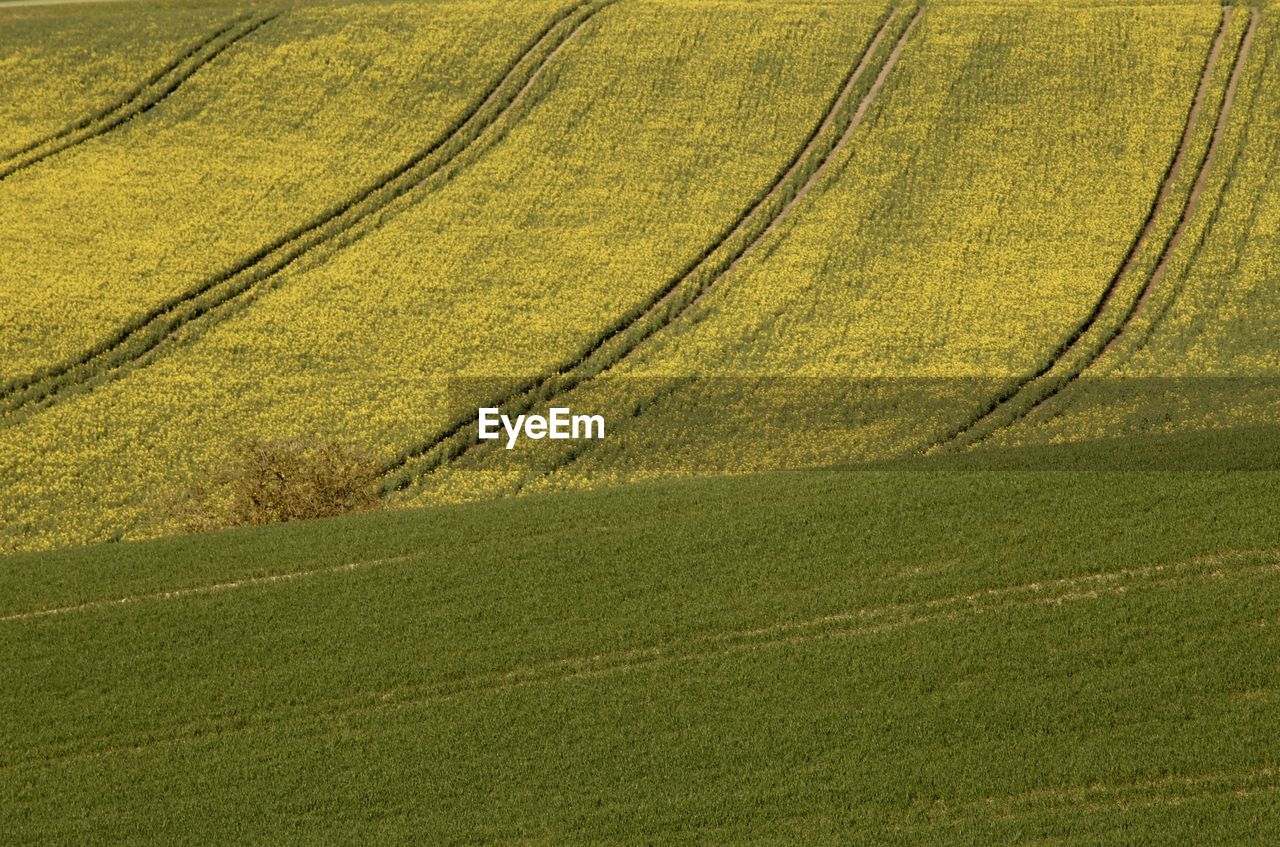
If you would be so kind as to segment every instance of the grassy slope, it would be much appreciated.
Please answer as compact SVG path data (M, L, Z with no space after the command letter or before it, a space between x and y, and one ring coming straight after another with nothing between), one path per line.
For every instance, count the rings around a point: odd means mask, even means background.
M204 594L147 599L40 618L0 620L0 826L10 843L547 843L941 843L1256 844L1280 837L1277 640L1280 624L1280 479L1276 474L816 472L640 486L0 559L0 614L407 555L408 559Z
M712 843L942 843L1257 844L1280 838L1277 651L1280 500L1277 430L1256 428L970 454L865 472L818 472L658 484L0 559L0 828L6 843ZM1222 306L1217 271L1197 270L1151 349L1179 362L1186 345L1212 348L1221 373L1255 375L1268 370L1266 241L1273 199L1268 171L1223 205L1220 219L1242 221L1248 197L1262 213L1207 239L1203 255L1216 258L1243 241L1241 306ZM14 618L32 610L190 589L56 615ZM1065 467L1063 472L955 472L956 468ZM1122 466L1180 468L1180 473L1096 472ZM87 424L64 430L72 440L102 432ZM204 587L247 578L257 583L205 592ZM1061 435L1092 433L1061 417ZM9 444L14 469L31 458Z

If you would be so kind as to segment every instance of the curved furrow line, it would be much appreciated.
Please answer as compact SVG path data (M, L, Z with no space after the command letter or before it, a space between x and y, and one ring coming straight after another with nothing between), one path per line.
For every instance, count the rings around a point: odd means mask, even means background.
M238 18L224 25L158 71L122 98L106 108L84 118L47 137L37 140L7 155L0 167L0 181L73 147L109 132L159 104L194 74L231 46L277 17L279 12L248 19Z
M973 447L998 431L1016 423L1063 390L1107 352L1149 300L1150 293L1163 274L1170 256L1179 243L1203 192L1225 129L1243 64L1249 52L1258 18L1257 11L1252 11L1233 58L1229 79L1207 147L1196 166L1194 182L1179 208L1177 220L1159 248L1154 266L1124 303L1116 296L1123 282L1134 273L1139 254L1155 238L1156 220L1170 201L1175 182L1190 153L1192 138L1208 95L1210 82L1220 57L1234 10L1226 5L1205 62L1194 98L1186 118L1181 139L1143 224L1119 266L1088 315L1054 351L1044 365L995 398L981 412L950 433L922 447L918 452L931 453L946 449Z
M1182 806L1189 803L1230 798L1241 799L1277 793L1280 789L1280 769L1270 765L1261 765L1251 768L1225 772L1168 775L1116 784L1097 781L1066 786L1052 785L1012 794L996 795L949 804L945 812L930 821L897 822L894 828L895 837L900 838L906 833L930 833L935 838L940 827L999 821L1006 823L1041 820L1050 815L1070 812L1073 818L1108 813L1130 813L1136 809Z
M89 390L155 358L176 343L178 333L219 321L235 305L302 257L323 246L341 245L340 239L434 176L438 176L515 116L519 107L555 57L596 13L615 0L590 0L575 4L559 14L528 44L471 108L446 131L393 170L345 200L190 289L163 302L74 359L15 380L0 389L0 425L15 423L19 412L48 407L66 393Z
M807 195L859 125L896 64L924 11L917 5L903 26L901 9L890 10L807 140L765 191L693 261L641 304L598 334L578 354L547 373L532 378L483 404L510 414L520 413L559 397L616 365L652 336L687 312L703 295L741 262ZM419 479L477 446L478 409L461 417L429 439L405 451L381 470L386 495L406 488ZM872 83L854 108L853 95L895 27L900 27L896 39Z

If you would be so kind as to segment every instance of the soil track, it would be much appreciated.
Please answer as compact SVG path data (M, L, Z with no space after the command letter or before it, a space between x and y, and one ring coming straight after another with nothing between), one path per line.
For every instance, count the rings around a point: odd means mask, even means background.
M1280 550L1228 550L1190 559L983 589L928 599L849 609L807 619L788 619L753 627L710 631L667 642L566 657L500 671L484 672L447 680L366 692L315 702L205 716L194 721L151 728L145 739L116 736L79 739L95 746L75 749L76 741L49 756L21 758L0 764L0 774L188 744L340 715L351 716L387 710L422 709L462 698L536 686L636 672L680 662L693 662L764 650L882 634L916 626L960 622L973 617L1128 596L1136 592L1198 582L1250 579L1273 579L1280 575ZM174 592L166 595L146 595L144 599L190 597Z
M6 155L0 166L0 181L73 147L103 135L156 106L181 86L185 81L231 46L277 17L279 12L251 19L238 18L224 25L194 45L114 103L50 135L32 142Z
M30 620L157 601L174 600L203 595L224 593L244 588L282 583L324 575L345 573L409 561L414 556L405 555L357 561L326 567L248 577L223 582L175 588L156 592L85 601L77 604L43 608L0 614L0 624L19 621Z
M1206 185L1210 168L1215 160L1236 93L1241 69L1249 53L1259 13L1254 9L1234 57L1230 76L1208 145L1197 166L1194 183L1180 209L1176 223L1160 249L1156 264L1127 305L1116 305L1116 294L1123 280L1133 271L1139 253L1155 236L1156 220L1168 203L1176 181L1190 154L1191 140L1208 96L1211 78L1219 60L1234 10L1226 5L1208 55L1173 158L1139 232L1088 316L1056 350L1043 366L989 403L987 407L956 430L922 448L923 453L954 447L970 447L1022 419L1068 386L1110 349L1150 298L1150 293L1162 276L1172 253L1181 240Z
M1250 19L1237 50L1224 96L1215 124L1209 145L1200 164L1194 184L1172 235L1165 245L1158 262L1146 284L1119 327L1093 361L1107 353L1150 298L1150 294L1164 273L1170 257L1183 238L1189 219L1196 209L1207 186L1208 176L1216 161L1221 140L1225 134L1229 116L1237 95L1239 81L1244 64L1250 52L1258 19L1258 10L1251 10Z
M149 363L174 341L179 331L210 325L226 315L231 307L304 256L343 237L429 179L445 171L468 152L493 135L495 126L514 116L549 65L597 12L614 0L593 0L576 4L556 16L532 42L525 47L486 92L450 129L389 173L331 209L272 242L190 290L164 302L75 359L16 380L0 389L0 414L14 421L16 412L50 405L69 390L86 390L118 376L130 368Z
M1000 795L958 803L937 804L932 811L933 821L900 823L896 832L923 833L967 823L981 823L998 820L1005 824L1035 820L1049 814L1069 813L1073 819L1099 814L1163 807L1181 806L1189 803L1274 794L1280 790L1280 769L1269 765L1231 771L1168 775L1117 784L1097 782L1067 786L1048 786L1016 794Z
M923 12L917 7L884 61L874 81L834 140L824 137L832 131L881 46L899 18L900 9L892 10L873 36L808 140L764 193L690 265L651 296L642 307L616 321L588 344L584 351L551 372L538 376L487 402L487 406L502 408L505 413L522 412L560 397L616 365L650 337L679 318L772 232L811 190L860 123L898 61ZM405 452L381 471L387 493L405 489L415 480L464 455L480 443L470 431L478 422L478 411L462 417L429 440Z

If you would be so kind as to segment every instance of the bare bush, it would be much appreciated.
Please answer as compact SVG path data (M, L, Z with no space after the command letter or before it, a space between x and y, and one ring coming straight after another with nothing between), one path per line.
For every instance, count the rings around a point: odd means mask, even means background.
M376 459L368 450L334 440L244 438L233 445L226 464L166 498L163 509L167 522L176 523L188 531L201 531L225 527L274 523L331 516L377 508L380 502Z

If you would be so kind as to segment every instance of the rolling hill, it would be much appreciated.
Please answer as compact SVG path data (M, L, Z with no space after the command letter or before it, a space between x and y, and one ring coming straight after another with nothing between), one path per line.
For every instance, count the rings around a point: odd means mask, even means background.
M228 5L10 9L6 37L24 45L2 82L44 104L8 113L15 141L1 182L4 256L0 471L5 548L18 550L173 532L155 505L169 491L221 465L237 438L342 438L377 456L389 504L451 502L549 488L596 488L626 481L878 461L912 454L1148 434L1274 424L1276 363L1268 246L1275 241L1273 33L1269 10L1213 3L1115 4L605 2L568 5L457 1L427 4ZM475 409L542 410L555 403L578 405L614 423L605 442L508 451L475 444ZM98 86L67 96L58 68L81 65ZM139 32L166 32L135 50Z
M0 6L0 714L0 844L1267 844L1279 839L1280 456L1280 36L1275 2L1098 0L141 0L137 2ZM236 467L245 444L303 446L351 462L355 492L342 517L196 533L175 504ZM481 412L546 416L556 407L601 416L603 440L483 440ZM270 466L234 496L265 499L286 474ZM331 467L297 471L321 488Z
M1280 490L1276 473L922 470L796 473L659 483L337 519L0 559L0 697L7 720L0 736L0 823L10 843L519 843L1017 844L1262 844L1280 835L1276 641L1280 626Z

